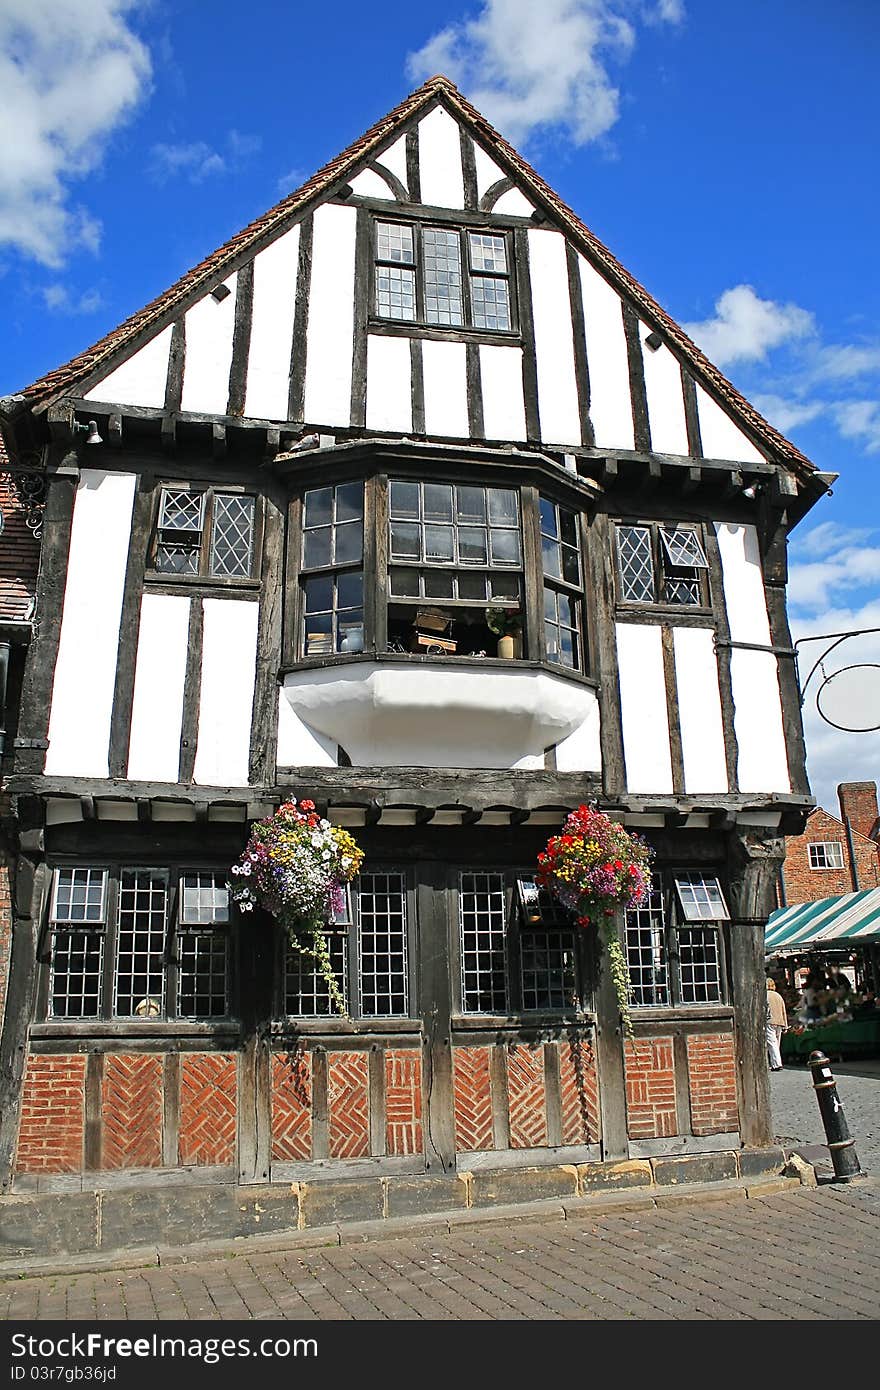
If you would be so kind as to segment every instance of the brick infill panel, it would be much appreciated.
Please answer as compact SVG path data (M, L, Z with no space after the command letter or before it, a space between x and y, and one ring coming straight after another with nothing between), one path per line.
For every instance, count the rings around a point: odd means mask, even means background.
M424 1148L422 1124L422 1061L420 1051L414 1048L387 1050L385 1056L386 1154L407 1155L422 1153Z
M693 1133L698 1136L739 1130L739 1118L737 1098L735 1052L733 1034L713 1034L690 1035L687 1040L688 1069Z
M562 1119L562 1144L567 1145L582 1145L598 1142L600 1135L598 1085L595 1058L591 1042L587 1039L577 1037L558 1044Z
M79 1172L83 1169L84 1109L86 1060L84 1056L29 1055L23 1087L16 1168L21 1173L58 1173Z
M665 1036L656 1038L628 1040L625 1046L627 1125L629 1137L635 1139L671 1137L677 1133L673 1047L672 1037Z
M531 1048L523 1043L508 1049L507 1064L511 1148L529 1148L546 1146L548 1142L547 1129L544 1060L543 1047Z
M181 1073L181 1099L179 1137L179 1161L181 1165L221 1165L234 1163L236 1150L237 1062L234 1054L192 1054L182 1056Z
M275 1054L272 1059L272 1091L271 1095L272 1135L271 1157L273 1161L309 1160L312 1156L312 1058L308 1051Z
M455 1046L453 1051L454 1106L456 1145L459 1152L477 1152L494 1150L494 1144L490 1074L490 1048L486 1046Z
M328 1062L329 1153L332 1158L357 1158L370 1156L369 1108L369 1071L368 1054L364 1051L329 1052Z
M162 1083L163 1063L158 1055L142 1055L108 1054L104 1059L101 1093L102 1115L102 1167L106 1169L144 1168L161 1166L162 1158L161 1134L163 1095Z

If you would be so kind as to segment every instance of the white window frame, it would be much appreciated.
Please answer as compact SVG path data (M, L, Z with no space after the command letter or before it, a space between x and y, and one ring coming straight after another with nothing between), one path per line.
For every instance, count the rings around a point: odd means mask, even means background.
M809 867L811 871L838 871L845 868L845 858L842 844L838 841L823 841L821 842L809 842L808 847L808 855ZM824 857L828 862L814 862L820 857ZM836 858L840 862L833 862Z

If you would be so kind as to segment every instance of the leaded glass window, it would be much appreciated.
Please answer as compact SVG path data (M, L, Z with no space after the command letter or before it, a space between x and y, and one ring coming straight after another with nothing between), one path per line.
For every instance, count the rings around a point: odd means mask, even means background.
M680 606L704 606L708 601L705 576L708 570L708 563L698 529L692 525L659 525L655 524L619 524L616 529L619 595L622 602L657 603Z
M163 487L161 491L154 554L154 569L161 574L191 575L217 579L248 579L254 576L256 521L256 499L253 495L189 487Z
M87 868L64 868L55 871L50 918L52 940L48 1015L63 1018L97 1017L100 1013L108 875L106 870Z
M364 647L363 545L364 486L361 481L306 491L304 499L302 586L304 623L303 652L305 656L319 656L362 651Z
M578 531L579 525L578 514L542 496L540 500L541 546L544 581L544 635L547 660L578 671L584 669L582 645L583 581Z
M469 328L506 333L514 329L510 247L507 234L379 220L375 225L375 266L374 311L377 318L452 328Z
M461 994L463 1013L506 1013L508 1009L507 958L507 907L504 876L499 873L461 874L459 898L460 930Z
M666 1005L670 1003L664 903L662 891L654 889L642 903L627 910L625 916L626 949L631 985L631 1001L634 1006Z
M210 569L212 576L249 577L252 571L254 532L254 517L255 499L251 496L217 493L214 498L214 507Z
M391 479L389 503L389 587L392 598L441 598L482 603L519 599L522 546L518 493L515 489Z
M664 875L656 872L652 892L645 901L625 911L625 942L631 985L631 1001L633 1008L722 1003L725 990L721 923L729 918L718 878L693 871Z

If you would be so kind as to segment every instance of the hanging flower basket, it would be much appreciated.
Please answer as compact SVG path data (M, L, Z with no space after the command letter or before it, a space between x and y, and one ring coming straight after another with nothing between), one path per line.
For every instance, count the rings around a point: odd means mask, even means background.
M630 833L603 813L582 804L567 816L561 834L550 838L544 851L538 855L537 882L576 915L578 926L597 928L605 944L626 1036L633 1037L629 1005L631 987L626 955L616 931L615 914L619 909L639 905L651 891L651 848L642 838Z
M311 958L326 985L333 1005L341 1015L347 1017L346 1004L330 959L327 928L345 908L345 886L356 876L365 857L350 833L318 815L313 801L290 799L267 819L252 823L249 840L237 864L232 866L228 889L241 912L250 912L258 905L272 915L287 934L291 947L302 955Z

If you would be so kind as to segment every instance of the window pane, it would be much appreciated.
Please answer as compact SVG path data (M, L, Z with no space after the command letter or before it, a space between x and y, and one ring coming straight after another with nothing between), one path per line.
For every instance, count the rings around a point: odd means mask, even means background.
M662 1006L670 1004L665 943L665 922L662 892L655 890L639 906L627 909L625 915L627 960L631 983L631 1001L634 1006Z
M425 560L430 561L452 561L454 557L454 539L453 528L449 526L427 525L425 529Z
M287 944L285 951L285 1011L288 1016L310 1017L324 1017L335 1014L335 1006L329 995L326 983L309 957L304 957ZM345 938L345 933L329 932L327 938L332 969L344 998L348 1001Z
M356 563L362 559L363 551L363 529L362 522L358 521L335 526L335 564L342 565Z
M574 932L542 931L522 931L520 935L522 1006L524 1010L560 1010L577 1006L577 982Z
M668 576L664 578L663 593L664 600L671 604L689 605L693 606L701 604L701 594L699 581L697 577L674 577Z
M255 499L251 497L217 493L214 499L210 569L211 575L229 577L250 577L252 571L253 553Z
M471 276L471 282L473 323L475 327L480 327L492 330L508 330L511 324L508 285L507 281L480 276Z
M229 893L224 879L211 873L195 873L183 874L180 881L180 923L190 925L209 925L215 923L227 923L229 919Z
M333 582L331 577L327 576L320 577L306 580L304 585L305 595L305 610L307 614L322 612L329 612L333 606Z
M187 932L178 935L177 950L179 962L178 1015L183 1018L212 1018L228 1015L228 940L225 934L214 932L193 933Z
M333 491L332 487L306 491L304 499L304 526L308 528L330 525L332 521Z
M577 518L576 514L561 506L558 510L559 514L559 536L563 543L576 549L578 548Z
M93 930L63 930L53 933L49 991L48 1013L50 1017L69 1018L91 1018L99 1016L103 967L103 934Z
M418 520L420 516L420 485L416 482L412 482L397 480L390 480L390 514L393 519L413 519Z
M333 621L332 613L327 612L314 615L307 615L306 622L306 631L305 652L306 656L318 656L331 654L333 647L333 641L332 637Z
M364 627L362 609L351 609L340 612L337 621L337 651L345 653L358 653L363 651L364 645Z
M159 528L181 532L190 532L198 534L202 531L204 518L205 494L184 489L162 489Z
M560 555L560 547L557 541L542 534L542 564L544 574L550 577L561 578Z
M453 573L429 570L424 573L424 593L426 597L437 598L453 598L455 591L455 577Z
M421 532L418 524L392 521L391 526L391 554L394 559L421 559Z
M376 291L377 295L376 312L379 317L413 321L415 317L415 280L414 271L392 267L378 266L376 270Z
M452 498L452 485L425 483L424 488L424 517L426 521L449 523L453 521ZM418 487L417 483L409 486Z
M544 613L546 618L554 623L558 621L557 600L557 594L555 590L545 585L544 590Z
M460 560L464 563L471 563L484 564L488 563L488 541L486 529L482 528L461 526L458 531Z
M518 516L517 495L515 491L508 489L488 488L489 520L494 525L505 525L516 526L518 522Z
M519 564L521 560L520 539L519 531L512 529L507 530L491 529L491 554L493 563L508 564Z
M107 875L105 870L86 868L62 868L55 871L55 904L51 919L56 922L77 922L99 924L105 922L104 906Z
M677 932L682 1003L704 1003L721 1002L718 932L712 927L680 927Z
M332 531L330 525L304 532L304 553L303 564L306 569L328 566L331 562L331 543Z
M341 485L336 488L336 512L335 519L337 523L363 519L363 483L357 482Z
M459 909L461 981L462 1010L467 1013L492 1012L507 1013L506 898L503 875L498 874L462 874L460 880Z
M155 1017L164 1013L164 957L166 926L167 885L164 875L146 870L124 870L120 876L116 963L114 987L114 1014L123 1017Z
M669 563L675 568L708 569L708 564L697 534L691 530L660 527L660 537Z
M361 607L363 602L363 572L355 572L340 575L337 581L337 601L339 609Z
M402 597L418 597L420 592L419 571L411 569L395 568L390 570L390 576L391 592L393 596Z
M557 509L555 504L544 498L539 498L540 523L542 534L558 539Z
M501 599L506 598L519 600L520 590L519 578L512 574L496 574L491 576L490 582L491 586L491 594L493 598Z
M675 886L686 921L717 920L728 920L729 916L718 879L695 873L675 875Z
M410 226L392 223L381 222L377 223L377 259L410 265L414 264L413 245L413 232Z
M621 581L621 595L624 600L640 602L654 602L654 572L650 533L646 527L620 526L617 530L618 559Z
M564 581L575 586L580 586L581 581L579 552L563 545L561 549L562 569L562 577Z
M156 562L156 570L163 573L184 574L199 574L200 549L197 543L195 546L181 546L171 545L163 542L157 547Z
M487 588L486 576L479 574L471 574L461 573L458 577L458 597L463 600L475 600L482 601L486 598Z
M461 325L463 320L459 232L430 228L425 228L423 235L423 251L425 286L425 313L427 323L455 326Z
M473 270L505 273L507 269L506 245L504 237L480 233L470 233L469 238L471 265Z
M458 522L472 523L476 522L485 524L486 518L486 502L485 491L482 487L460 486L456 488L456 513Z
M357 881L359 974L361 983L361 1012L364 1017L407 1016L408 1007L406 894L403 877L399 874L362 873Z

